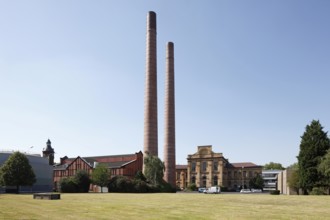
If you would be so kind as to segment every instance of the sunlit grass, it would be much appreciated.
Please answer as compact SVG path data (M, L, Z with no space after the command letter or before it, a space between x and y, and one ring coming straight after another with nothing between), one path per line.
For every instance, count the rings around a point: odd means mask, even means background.
M22 195L0 194L0 219L46 219L50 220L57 219L164 219L330 219L330 196L281 196L258 194L260 195L252 194L248 195L234 194L207 195L203 194L193 193L159 194L122 194L110 193L98 194L90 193L88 194L61 194L61 200L35 200L32 195Z

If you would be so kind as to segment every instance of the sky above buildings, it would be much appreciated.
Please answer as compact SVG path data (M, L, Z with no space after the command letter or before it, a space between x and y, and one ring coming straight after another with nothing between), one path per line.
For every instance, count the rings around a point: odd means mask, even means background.
M319 120L327 132L330 128L330 28L330 1L324 0L315 1L291 0L266 1L262 0L238 1L227 0L199 1L190 0L144 1L90 1L84 0L34 1L10 1L0 0L0 150L17 150L40 154L49 137L56 152L55 161L66 155L70 157L122 154L129 154L143 150L144 91L145 69L146 18L148 11L155 11L157 15L158 77L158 127L159 157L163 158L164 123L165 46L168 41L174 42L175 50L176 140L176 164L185 164L187 155L195 153L198 145L213 145L213 151L222 153L231 162L252 162L262 165L271 161L282 163L285 167L296 162L301 138L306 126L314 119Z

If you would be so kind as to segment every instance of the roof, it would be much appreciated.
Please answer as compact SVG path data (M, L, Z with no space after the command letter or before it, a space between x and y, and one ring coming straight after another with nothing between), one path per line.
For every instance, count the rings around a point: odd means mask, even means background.
M263 167L258 165L257 165L251 162L240 162L236 163L231 163L227 164L227 167L232 168L258 168L256 167L260 168Z
M262 170L262 173L265 174L277 174L282 172L284 170L279 170L273 169L275 170Z
M105 161L101 159L109 160L114 159L116 161L117 157L120 161L124 161L128 162L132 160L132 158L136 158L136 155L140 153L142 154L142 152L140 151L134 154L130 154L114 155L96 156L86 156L88 157L83 156L80 158L82 158L87 162L91 164L92 164L95 162L106 163L110 161ZM77 158L63 158L67 161L72 161L76 159Z
M188 165L176 165L176 169L187 169Z
M80 159L91 167L93 166L87 161L83 158L79 156L75 158L68 163L60 165L56 165L54 166L54 170L65 170L70 166L77 160Z
M115 162L105 163L106 164L107 164L110 169L113 168L120 168L135 161L136 160L133 160L128 162L126 161Z
M63 164L65 165L56 165L54 166L54 170L66 170L66 169L68 166L68 164Z
M65 170L73 163L78 159L80 158L82 160L90 166L92 167L94 162L98 162L95 160L90 159L92 158L88 158L86 161L86 158L83 158L79 156L76 158L74 158L73 157L71 161L69 157L68 160L70 160L70 162L62 165L58 165L54 166L54 170ZM104 164L109 168L120 168L129 164L137 160L135 160L135 159L133 160L129 160L113 162L106 162L104 163L100 162L100 164Z
M135 153L134 154L130 154L114 155L110 155L96 156L92 156L84 157L86 156L81 157L84 158L86 160L91 159L89 160L93 160L101 158L109 158L124 157L134 156L137 154ZM76 158L68 158L68 160L72 160ZM138 151L137 153L139 153Z

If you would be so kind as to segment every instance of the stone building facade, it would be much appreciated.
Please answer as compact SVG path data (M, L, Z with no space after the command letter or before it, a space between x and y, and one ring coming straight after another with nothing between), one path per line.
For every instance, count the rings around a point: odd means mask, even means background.
M176 170L175 174L176 180L176 184L177 188L182 189L186 188L187 186L187 165L176 165Z
M177 166L176 173L176 179L177 187L184 188L193 183L198 187L202 187L221 186L229 189L230 190L236 190L242 188L248 188L250 179L251 179L262 172L262 167L250 162L234 163L230 163L229 160L224 157L222 153L216 153L212 151L212 145L208 145L204 146L197 146L197 152L191 155L188 155L186 169L182 166Z

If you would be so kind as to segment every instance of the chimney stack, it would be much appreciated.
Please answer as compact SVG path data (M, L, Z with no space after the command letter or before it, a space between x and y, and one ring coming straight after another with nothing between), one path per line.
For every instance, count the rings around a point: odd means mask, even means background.
M147 20L146 47L146 69L145 88L145 92L144 115L144 154L147 153L154 156L158 156L158 130L157 107L157 57L156 18L156 13L151 11L148 13Z
M175 157L176 159L175 152L175 103L174 68L174 44L168 41L166 51L166 69L165 92L165 115L164 113L165 121L165 127L164 156L165 170L164 177L165 181L169 183L174 187L176 186L175 169L176 164Z

